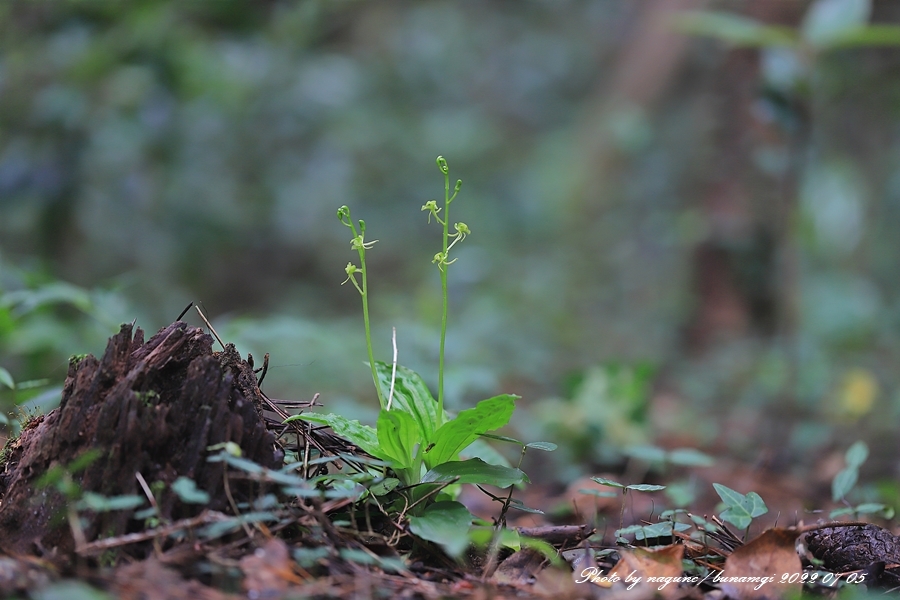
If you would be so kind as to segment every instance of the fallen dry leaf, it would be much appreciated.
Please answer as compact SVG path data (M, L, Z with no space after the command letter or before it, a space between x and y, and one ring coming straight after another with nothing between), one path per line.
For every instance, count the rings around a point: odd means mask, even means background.
M720 583L720 587L727 595L740 600L761 600L771 598L782 598L791 593L799 593L802 587L799 576L802 571L802 565L796 550L796 542L799 534L796 530L781 528L772 528L734 551L726 560L724 571L707 581L714 583ZM794 583L787 582L795 574Z
M287 545L281 540L277 538L272 538L266 544L255 550L253 554L243 557L240 561L240 567L244 574L243 587L251 597L268 598L279 598L287 590L289 583L301 583L302 579L294 573L293 567L295 563L291 558Z
M610 578L617 576L622 580L619 584L624 584L628 589L636 582L635 587L640 586L643 590L653 594L658 593L667 598L680 596L678 580L683 578L682 558L684 553L684 546L680 544L674 544L657 549L650 549L636 548L632 550L620 550L621 559L609 573Z
M535 549L525 548L515 552L501 562L491 579L495 583L519 586L524 585L532 585L538 573L547 559Z

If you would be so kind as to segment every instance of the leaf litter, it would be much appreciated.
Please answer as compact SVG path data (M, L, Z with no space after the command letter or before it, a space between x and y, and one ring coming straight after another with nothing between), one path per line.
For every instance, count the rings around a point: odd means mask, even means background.
M70 374L64 397L71 400L30 428L6 460L0 487L0 595L46 597L87 593L89 597L152 598L420 597L713 598L718 594L748 600L783 597L804 590L832 596L840 586L859 584L886 587L897 583L900 543L888 530L866 523L828 523L769 528L747 542L746 526L765 513L761 496L715 485L726 509L708 519L683 512L621 528L617 537L596 529L596 516L575 524L553 524L500 528L450 502L435 502L420 514L388 509L389 500L403 485L383 474L385 462L312 419L286 422L290 411L308 410L318 403L271 400L260 390L251 365L227 349L213 354L203 332L175 323L144 343L142 332L129 329L112 340L102 361L86 357ZM61 464L41 489L32 479L30 493L52 498L57 525L26 524L32 545L18 543L2 513L14 509L7 500L27 478L22 463L35 464L29 450L64 432L79 414L85 427L106 409L109 399L127 397L133 413L108 416L124 426L141 416L165 439L162 428L178 426L173 406L188 410L185 389L201 373L226 401L222 432L206 431L201 450L191 434L162 448L133 449L169 460L159 465L93 456ZM486 467L465 461L437 469L424 484L435 493ZM248 456L244 435L255 415L273 442L268 460L261 448ZM658 493L664 486L639 483L625 485L604 476L592 480L633 497ZM498 467L498 481L507 486L527 481L517 468ZM200 477L200 463L172 457L200 456L220 477ZM140 467L141 478L113 476L116 467ZM248 401L252 409L239 420L228 415ZM90 442L115 439L96 429ZM857 448L850 468L865 458ZM155 394L139 393L142 385L157 388ZM130 481L116 490L104 483ZM296 457L296 462L284 463L286 453ZM742 525L740 534L728 525Z

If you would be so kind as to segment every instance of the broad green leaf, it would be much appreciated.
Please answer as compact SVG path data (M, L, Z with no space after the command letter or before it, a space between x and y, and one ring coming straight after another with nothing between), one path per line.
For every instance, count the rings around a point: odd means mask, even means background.
M401 558L383 557L373 553L351 548L341 548L338 555L344 560L358 564L365 565L372 565L380 567L383 571L390 572L401 573L409 571Z
M507 458L484 440L485 434L481 436L460 452L460 459L480 458L490 464L494 464L509 467L511 466Z
M474 518L464 505L455 501L445 501L435 503L427 507L421 516L413 516L409 517L410 531L418 537L439 544L450 557L459 558L469 545L469 529Z
M544 511L526 506L521 500L514 498L510 498L510 508L533 514L544 514Z
M516 396L504 394L479 402L475 407L461 411L456 418L445 423L435 432L432 440L433 446L425 452L425 463L428 468L456 459L460 451L464 449L478 438L480 434L499 428L507 424L514 411Z
M83 470L89 466L103 455L103 452L99 449L93 448L81 454L65 467L69 473L76 473Z
M354 443L367 453L378 458L383 458L380 453L377 433L374 428L360 423L356 420L351 420L336 414L304 413L299 415L295 415L286 419L285 423L298 420L304 420L309 422L323 424L329 426L336 435Z
M740 529L744 529L750 525L752 519L764 514L769 511L762 499L756 492L750 492L745 495L718 483L713 483L715 490L727 507L720 515L722 519L734 525Z
M70 579L51 584L39 589L29 590L28 597L34 600L113 600L113 596L84 582Z
M171 486L172 491L176 493L183 502L191 504L207 504L210 499L209 494L205 491L198 488L193 480L183 476L181 476L174 481Z
M391 405L392 409L405 412L412 416L421 433L421 438L427 443L431 441L438 421L437 414L438 406L427 386L420 376L410 369L397 364ZM384 397L387 402L391 388L391 381L393 366L376 360L375 365L379 383Z
M667 487L662 485L646 484L633 484L625 486L627 490L631 490L644 492L648 492L659 491L663 490Z
M396 410L381 410L377 422L377 436L382 457L392 460L396 468L405 469L409 468L413 465L417 446L422 443L419 429L412 416L405 412Z
M263 466L251 460L243 458L239 456L235 456L226 452L220 452L219 454L207 457L207 462L225 462L230 465L247 473L254 474L263 474L266 470Z
M282 470L275 471L277 470L265 469L265 480L272 481L284 485L303 485L306 480L298 474L285 472Z
M4 385L10 389L15 389L16 385L14 380L9 371L2 367L0 367L0 384Z
M511 437L494 434L483 433L479 436L486 438L509 443L515 444L520 446L524 446L525 444L519 440Z
M673 531L685 531L691 528L690 525L682 523L674 523L671 521L662 521L649 525L635 525L616 531L616 536L619 537L633 533L635 536L635 540L641 540L671 536Z
M503 488L528 482L527 476L520 469L495 465L490 465L477 458L464 461L453 461L437 465L426 473L422 479L422 483L440 483L451 482L458 479L458 483L485 484Z
M667 457L669 462L675 465L683 466L706 467L712 466L715 462L712 457L698 450L691 448L679 448L669 452Z
M86 313L91 311L92 303L90 294L87 290L71 284L59 281L46 284L34 290L18 290L4 294L0 298L0 306L11 307L13 316L20 316L26 314L46 305L57 304L69 304Z
M625 448L623 452L627 456L649 463L664 463L666 459L667 455L665 450L656 446L646 445L636 445Z
M856 484L858 477L858 467L848 466L839 472L832 481L832 497L835 502L842 500Z
M136 495L128 495L108 497L92 492L86 491L76 505L79 510L90 510L99 513L120 510L126 510L138 507L145 503L146 499L144 497Z
M197 530L197 535L203 539L214 539L220 537L238 529L242 523L247 523L270 522L279 520L279 516L271 512L251 512L243 514L239 516L231 517L215 522L209 524Z
M325 545L312 547L295 547L292 552L294 558L300 566L306 569L310 569L320 564L320 561L329 558L334 549Z
M469 538L472 544L481 548L485 548L490 544L496 544L500 547L517 551L521 549L521 544L524 537L520 535L516 529L504 528L497 530L492 526L476 525L469 530Z
M397 478L387 478L374 484L368 488L370 493L376 496L385 496L399 486L400 482Z
M859 467L865 462L869 454L869 449L865 442L861 441L857 441L845 452L845 460L848 467Z
M560 555L559 551L549 543L542 539L525 536L520 536L520 545L540 552L550 563L556 567L561 567L564 562Z
M532 442L525 444L526 448L539 450L549 452L555 451L559 445L549 442L538 441L540 442Z
M305 487L288 487L282 488L282 492L286 494L300 497L304 497L334 499L346 498L359 499L365 490L364 488L354 489L327 489L323 490L315 487L303 486Z
M752 19L728 12L706 11L683 11L676 16L673 21L676 30L686 34L712 37L736 46L749 47L790 46L796 44L796 36L793 30L786 27L766 25Z
M802 37L807 43L819 48L826 48L838 41L844 36L867 23L871 14L871 0L816 0L810 7L805 16L800 29Z
M828 45L828 49L862 47L893 46L900 46L900 26L875 24L867 26L849 29L840 36L830 41Z
M625 485L606 478L600 477L591 477L592 480L601 485L623 489L626 487Z

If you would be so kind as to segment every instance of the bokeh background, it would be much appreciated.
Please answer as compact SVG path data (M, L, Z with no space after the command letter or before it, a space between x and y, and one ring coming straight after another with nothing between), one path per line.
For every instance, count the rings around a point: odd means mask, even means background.
M869 468L886 478L897 474L900 342L900 53L890 26L900 22L900 4L892 0L775 0L335 1L241 1L5 2L0 5L0 364L19 387L0 391L6 422L25 409L53 407L71 354L100 353L120 322L134 321L151 333L171 322L189 301L199 302L222 338L272 362L264 386L272 397L305 400L318 393L325 407L371 421L377 404L367 370L359 294L343 281L346 262L357 259L335 210L346 203L378 242L368 254L377 359L391 360L391 328L396 326L400 360L435 384L440 308L438 274L430 259L439 248L439 230L419 208L444 193L438 154L464 183L451 217L471 226L450 271L451 310L448 343L448 404L458 408L503 391L523 396L510 434L561 444L543 477L566 481L641 448L693 447L759 462L783 471L814 468L822 455L864 438L873 450Z

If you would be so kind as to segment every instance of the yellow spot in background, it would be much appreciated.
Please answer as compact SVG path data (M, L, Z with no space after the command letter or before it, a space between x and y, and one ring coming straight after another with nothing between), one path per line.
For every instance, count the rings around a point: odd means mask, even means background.
M845 415L856 418L862 417L870 412L873 407L880 390L878 382L871 372L862 368L854 368L847 371L844 375L838 391L838 402L840 412Z

